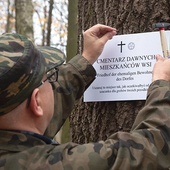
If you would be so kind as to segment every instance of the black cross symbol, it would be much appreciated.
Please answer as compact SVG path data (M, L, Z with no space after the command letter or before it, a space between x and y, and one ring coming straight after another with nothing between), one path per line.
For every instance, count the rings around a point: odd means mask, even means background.
M122 40L121 43L116 45L121 46L120 52L122 53L122 46L127 44L123 43L122 44Z

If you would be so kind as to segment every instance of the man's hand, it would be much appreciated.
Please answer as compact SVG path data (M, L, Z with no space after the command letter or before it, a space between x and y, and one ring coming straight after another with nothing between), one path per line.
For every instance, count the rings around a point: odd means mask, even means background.
M156 62L153 69L152 77L152 81L161 80L163 80L170 81L170 59L166 59L161 56L162 55L157 55L156 58L157 61Z
M84 44L83 51L82 55L92 64L95 62L100 55L103 50L105 43L110 39L116 34L116 29L111 27L99 24L97 24L84 32Z

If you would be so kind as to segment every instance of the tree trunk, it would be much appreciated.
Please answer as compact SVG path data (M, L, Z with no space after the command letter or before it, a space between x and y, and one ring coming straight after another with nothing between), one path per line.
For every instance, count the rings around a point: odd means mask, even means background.
M77 50L77 43L78 27L78 17L77 19L78 11L77 7L78 5L78 0L72 0L72 1L68 3L68 30L67 47L67 61L69 61L75 54L76 56Z
M16 32L26 36L33 40L33 7L32 0L15 0L16 16Z
M10 4L11 6L10 0L8 0L7 14L7 21L6 28L6 32L11 32L12 28L11 18L13 18L12 13L10 11Z
M38 10L35 10L35 11L37 14L39 21L42 34L42 39L41 44L43 47L46 43L46 37L45 39L46 35L45 33L47 22L46 23L47 18L47 14L46 10L47 6L46 5L43 7L44 21L42 21L40 14Z
M52 18L52 14L54 1L52 0L50 0L49 3L49 8L48 19L47 32L47 46L50 46L51 34L51 30Z
M77 51L77 43L78 27L77 18L78 10L77 8L78 4L78 0L72 0L71 3L69 1L68 6L68 28L67 45L67 49L66 47L67 54L66 52L67 57L67 61L69 61L72 57L76 55ZM70 141L70 126L69 119L67 119L67 120L64 124L62 128L61 143L65 143L69 141Z
M82 46L82 31L87 29L92 26L98 23L104 24L118 28L118 35L124 34L137 33L148 32L153 31L152 25L157 22L163 21L166 22L170 22L170 1L166 0L159 1L157 0L126 0L128 1L120 0L121 1L115 0L79 0L78 5L79 13L78 17L79 29L79 47L78 51L81 52ZM94 142L101 139L105 140L109 135L118 131L130 131L133 123L138 112L144 105L145 101L131 101L115 102L117 101L109 102L104 102L84 103L82 98L74 109L73 113L70 118L70 123L72 131L72 138L73 142L81 143L88 142Z

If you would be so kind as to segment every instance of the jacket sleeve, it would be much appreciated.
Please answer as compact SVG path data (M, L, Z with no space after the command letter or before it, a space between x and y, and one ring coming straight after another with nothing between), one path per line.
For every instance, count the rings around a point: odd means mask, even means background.
M107 170L105 169L120 170L124 169L129 170L151 170L160 169L158 170L168 169L170 166L170 82L160 80L152 83L149 88L145 107L140 111L138 115L130 133L124 132L119 132L112 135L105 141L100 141L97 143L91 143L87 144L79 145L73 143L69 143L65 145L61 145L55 148L53 152L62 152L62 167L70 167L73 169L87 169Z
M59 67L59 73L58 82L55 84L53 84L54 87L55 105L53 118L45 133L45 135L51 138L53 138L60 129L63 124L71 112L76 102L83 94L86 89L91 83L95 78L96 72L92 65L83 57L81 55L77 55L67 63Z

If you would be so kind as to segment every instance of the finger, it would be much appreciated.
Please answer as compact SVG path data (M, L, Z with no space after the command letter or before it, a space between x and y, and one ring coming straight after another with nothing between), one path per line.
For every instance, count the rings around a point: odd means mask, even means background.
M156 60L157 62L160 61L164 61L165 60L161 55L157 54L156 56Z
M97 31L98 29L101 33L102 31L107 32L111 31L116 30L116 29L106 25L98 24L92 27L91 28Z
M110 33L110 37L111 39L113 36L114 35L118 32L117 31L115 28L109 27L104 27L100 28L100 30L98 36L99 37L101 37L105 35L105 34ZM109 35L109 34L108 34L108 35Z
M105 35L105 34L109 32L114 32L115 34L117 30L116 29L109 26L104 25L100 24L98 24L92 27L88 30L87 31L92 33L94 35L98 37L99 38L100 38Z

